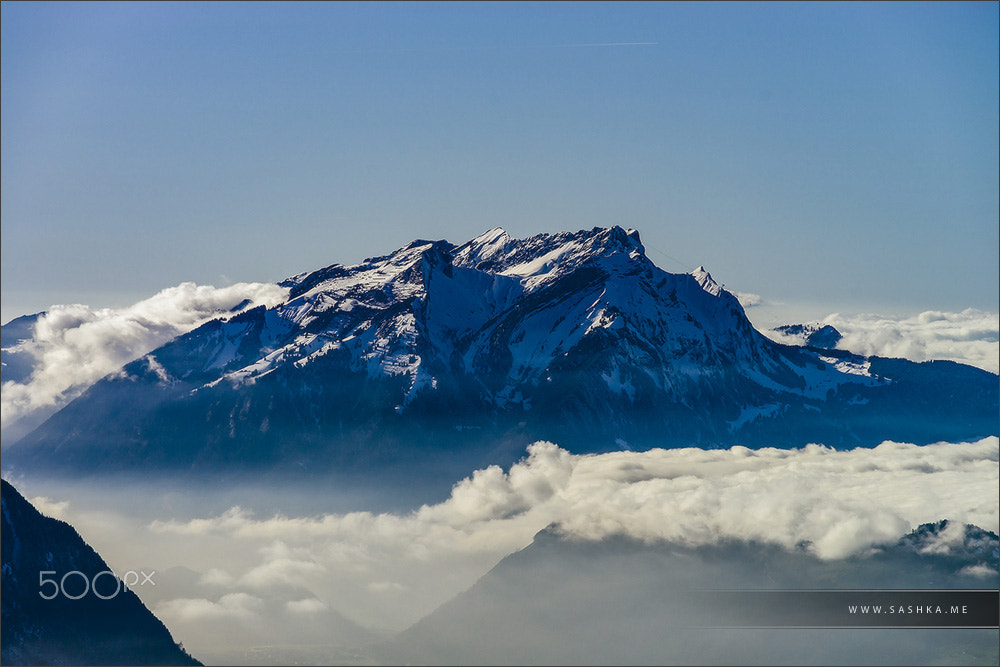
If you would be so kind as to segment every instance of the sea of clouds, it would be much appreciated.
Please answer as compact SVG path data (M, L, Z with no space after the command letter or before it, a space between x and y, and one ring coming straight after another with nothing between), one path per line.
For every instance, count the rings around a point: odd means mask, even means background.
M274 645L301 628L303 613L326 614L326 630L317 630L317 643L342 619L383 632L400 631L467 588L503 557L528 545L538 531L551 525L567 537L590 540L622 535L653 543L663 540L691 546L715 545L730 540L757 541L810 552L824 561L864 556L880 545L892 544L918 525L947 518L959 526L968 523L996 532L1000 529L1000 439L991 436L977 442L918 445L887 442L875 448L838 451L814 444L800 449L657 450L576 456L551 443L531 444L526 457L506 471L492 465L457 483L446 500L407 512L260 512L244 505L200 515L170 513L165 495L115 500L98 512L43 498L32 498L39 508L71 521L114 567L126 570L142 567L160 572L156 590L136 591L194 654L221 655L247 641ZM959 530L945 533L935 548L947 550L949 541L962 539ZM322 498L322 490L298 486L287 493ZM984 586L996 586L997 572L983 567ZM153 520L136 521L144 506ZM113 507L131 507L127 516ZM187 577L170 579L179 570Z
M5 440L19 437L18 422L25 420L34 425L66 404L93 383L127 363L216 317L227 314L235 307L247 302L242 308L277 304L287 296L287 289L268 283L239 283L220 288L192 283L183 283L127 307L95 309L81 304L52 306L36 322L33 338L17 346L17 353L31 356L33 371L25 382L5 381L2 386L0 416Z

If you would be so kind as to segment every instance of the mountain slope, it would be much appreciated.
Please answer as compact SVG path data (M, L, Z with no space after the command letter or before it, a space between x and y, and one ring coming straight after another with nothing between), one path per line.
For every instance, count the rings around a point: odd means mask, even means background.
M799 445L817 441L837 447L872 446L887 438L921 442L978 438L997 433L997 376L965 366L866 359L845 353L779 345L756 332L736 299L700 268L690 274L667 274L647 259L637 232L614 227L516 240L496 228L458 247L444 241L416 241L397 251L350 267L335 265L287 279L288 297L284 303L209 322L106 377L12 448L7 459L14 466L95 470L149 465L190 469L264 467L361 469L433 459L463 468L514 461L528 442L547 438L577 452L662 446Z
M711 546L694 547L664 542L647 543L623 537L593 542L563 538L554 527L540 532L528 547L503 559L476 584L380 648L379 658L390 664L794 664L997 664L997 630L806 629L790 627L769 630L760 620L774 610L758 606L743 610L713 608L707 591L991 588L997 584L997 535L966 525L964 540L944 547L941 540L947 521L922 526L899 541L869 556L824 562L804 552L790 552L772 545L734 541ZM735 619L734 627L711 627L715 618ZM988 576L969 573L975 567L993 572Z
M2 488L2 650L0 659L5 664L154 665L196 665L200 664L174 643L166 627L144 607L136 595L122 585L115 594L114 576L99 574L111 569L69 524L42 515L6 481L0 481Z

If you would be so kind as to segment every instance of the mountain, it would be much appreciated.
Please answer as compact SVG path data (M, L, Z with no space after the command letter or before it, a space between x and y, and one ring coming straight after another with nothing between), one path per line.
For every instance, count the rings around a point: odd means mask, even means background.
M649 543L624 537L592 541L565 538L555 526L540 532L528 547L505 558L470 588L376 650L378 659L390 664L694 664L700 665L833 664L997 664L997 630L808 628L809 624L793 618L790 627L768 627L767 618L782 615L768 600L791 605L797 597L772 596L775 591L800 591L942 589L996 588L998 535L967 525L963 535L944 546L942 536L949 522L925 525L874 554L824 562L804 551L791 552L773 545L738 541L699 547L666 542ZM750 602L749 606L714 606L715 599ZM977 567L992 573L988 577L974 572ZM887 596L899 605L903 595ZM724 591L724 597L714 598L713 591Z
M834 349L843 336L837 329L830 325L812 324L795 324L776 327L774 330L784 335L794 337L800 340L802 345L826 349Z
M838 447L872 446L888 438L919 443L973 439L997 433L998 376L951 362L914 363L777 344L753 329L737 299L700 268L689 274L670 274L648 260L637 231L614 227L513 239L497 228L459 246L443 241L415 241L393 253L350 266L334 265L287 279L288 299L273 308L260 307L206 323L104 378L7 451L7 468L61 468L73 472L149 467L194 470L285 468L355 470L442 463L466 471L488 463L513 463L530 441L550 439L577 453L651 447L800 446L815 441Z
M0 637L0 660L5 664L146 665L201 665L174 642L168 630L141 602L135 594L108 573L112 570L69 524L42 515L6 481L0 481L2 488L2 621L3 631Z

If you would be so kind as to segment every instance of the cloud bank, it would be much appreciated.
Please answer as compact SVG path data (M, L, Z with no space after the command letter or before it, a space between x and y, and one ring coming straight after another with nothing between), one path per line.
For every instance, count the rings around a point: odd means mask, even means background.
M334 497L342 489L323 481L304 481L280 489L242 485L229 488L183 484L42 484L26 490L29 496L76 527L116 571L156 571L156 586L141 586L135 591L197 658L222 664L245 661L251 646L262 663L287 664L291 659L323 664L364 661L347 649L406 628L470 587L504 557L529 545L537 532L548 527L574 540L594 540L621 535L644 541L722 548L734 540L764 543L853 568L848 558L862 558L923 524L949 519L954 525L926 548L948 554L966 522L1000 533L1000 437L969 443L918 445L887 442L873 449L838 451L814 444L800 449L657 450L576 456L546 441L530 445L526 457L506 470L491 465L456 483L447 499L404 512L351 511L367 503ZM997 585L997 570L973 564L963 574L981 578L983 588ZM310 646L310 656L289 653L292 645ZM796 581L778 571L775 587Z
M83 305L54 305L37 320L33 338L18 345L18 352L33 358L33 371L25 382L3 382L0 415L5 439L14 439L76 397L88 386L127 363L213 318L226 314L242 304L241 309L262 305L275 305L285 297L287 290L274 284L258 283L240 283L221 288L190 283L182 283L128 307L96 309Z
M998 531L1000 438L990 437L974 443L918 445L887 442L873 449L839 451L813 444L802 449L658 450L575 456L549 442L530 445L527 457L505 472L493 465L456 484L448 500L406 514L359 512L292 517L279 514L264 518L238 506L211 518L156 520L147 526L150 542L169 536L186 545L190 556L203 543L215 559L208 577L218 593L266 596L280 590L296 591L286 602L313 597L365 625L399 630L470 585L500 558L529 544L537 531L551 525L568 537L590 540L623 535L649 542L665 540L692 546L713 545L731 539L764 542L808 551L825 560L865 555L878 545L892 544L916 526L944 518ZM176 606L158 608L166 622L186 620L171 616ZM196 609L214 610L207 597ZM209 564L189 561L187 567L204 569Z
M933 360L949 360L978 367L994 373L1000 372L1000 315L974 309L967 309L959 313L927 311L911 317L893 318L870 314L848 316L835 313L824 318L819 324L834 326L843 336L837 347L860 355L907 359L919 362ZM768 336L779 342L801 344L801 340L773 331L766 331Z

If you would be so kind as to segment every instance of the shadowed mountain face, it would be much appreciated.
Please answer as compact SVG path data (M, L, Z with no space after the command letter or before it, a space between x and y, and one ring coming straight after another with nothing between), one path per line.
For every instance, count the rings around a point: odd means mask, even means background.
M6 481L2 481L2 632L0 659L5 664L41 665L48 664L107 665L200 665L175 643L165 626L145 608L137 596L106 573L111 569L73 528L64 522L43 516Z
M967 440L997 434L998 388L996 375L950 362L920 364L775 344L752 328L739 303L701 268L689 274L669 274L646 258L637 232L616 227L516 240L497 228L458 247L444 241L416 241L396 252L352 266L335 265L288 279L286 302L210 322L109 375L8 450L5 468L89 471L142 468L197 470L271 469L380 470L423 462L464 472L489 463L509 464L534 440L552 440L575 452L684 446L801 446L814 441L837 447L871 446L889 439L920 443Z
M527 548L507 557L469 589L379 649L379 658L390 663L427 664L795 664L997 664L997 630L993 629L806 629L792 617L789 627L771 628L762 619L784 616L782 609L768 608L768 597L755 597L754 591L804 590L997 588L997 536L972 526L965 527L964 539L942 539L948 522L924 525L898 542L867 556L830 561L764 544L733 541L712 546L692 547L666 542L646 543L623 537L594 542L565 539L554 527L541 532ZM749 601L743 608L730 602ZM713 597L720 590L729 597ZM745 598L731 591L749 592Z

